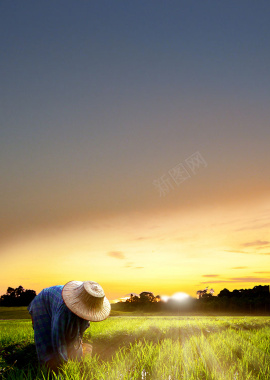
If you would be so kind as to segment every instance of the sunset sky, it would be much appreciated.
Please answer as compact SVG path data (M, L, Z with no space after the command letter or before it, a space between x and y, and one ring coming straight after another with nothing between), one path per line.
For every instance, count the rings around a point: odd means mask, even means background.
M115 299L131 292L151 291L162 296L184 291L194 297L198 288L213 287L216 295L225 287L230 290L270 284L270 45L269 0L178 1L73 1L15 0L0 2L0 127L1 208L0 221L0 294L5 293L8 286L22 286L39 292L42 288L75 280L92 280L100 283L109 299Z

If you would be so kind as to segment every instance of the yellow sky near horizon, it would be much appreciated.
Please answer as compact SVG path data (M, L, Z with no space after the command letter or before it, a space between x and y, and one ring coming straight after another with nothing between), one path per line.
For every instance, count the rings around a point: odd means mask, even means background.
M63 284L71 280L91 280L99 282L103 287L108 298L112 300L131 292L151 291L155 294L168 295L181 291L195 297L196 290L209 286L214 288L216 294L225 287L229 289L248 288L269 282L270 269L269 264L270 249L269 226L270 202L265 199L252 203L239 203L238 208L234 205L230 207L203 208L190 210L172 211L148 216L134 213L111 218L91 224L86 223L60 230L41 231L35 232L2 247L1 265L4 270L1 274L0 293L4 294L8 286L16 287L20 285L39 292L42 288L58 284Z

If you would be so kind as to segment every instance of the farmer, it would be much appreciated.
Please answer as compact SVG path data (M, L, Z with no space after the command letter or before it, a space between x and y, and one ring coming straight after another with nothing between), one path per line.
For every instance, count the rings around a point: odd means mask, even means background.
M53 286L42 290L33 300L27 308L32 318L38 361L56 372L59 365L69 359L81 359L83 355L83 350L82 337L84 332L90 325L89 321L97 322L104 320L109 316L111 307L109 302L102 288L98 283L91 281L70 281L65 285Z

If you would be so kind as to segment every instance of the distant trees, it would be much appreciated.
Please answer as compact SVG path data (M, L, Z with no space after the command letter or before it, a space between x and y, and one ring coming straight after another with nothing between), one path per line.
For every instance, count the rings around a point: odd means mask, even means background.
M231 293L227 288L224 288L223 291L222 289L218 295L218 297L229 297Z
M259 285L251 289L235 289L232 291L230 291L226 288L220 291L217 297L206 297L203 295L199 297L197 307L199 311L216 311L223 312L255 314L257 313L264 314L269 314L270 310L270 299L269 286L267 285L263 286Z
M155 296L152 292L148 292L146 291L139 294L130 293L128 298L124 301L121 301L113 305L112 304L112 309L116 310L129 311L133 311L137 310L141 312L151 312L160 311L162 307L163 302L162 301L160 295Z
M138 295L136 294L130 294L129 298L124 302L122 302L112 305L114 310L148 312L154 312L161 311L165 312L190 313L209 313L213 312L224 313L232 313L268 315L270 314L270 300L269 285L259 285L251 289L234 289L232 292L225 288L219 292L218 296L214 296L214 289L208 289L208 287L202 290L197 290L197 299L193 298L183 301L170 298L165 302L160 296L156 296L151 292L143 292Z
M143 292L138 296L131 293L129 298L124 302L129 303L133 303L137 304L139 303L144 304L156 302L160 302L161 298L159 295L155 296L154 295L152 292Z
M156 302L155 299L155 297L153 293L151 292L142 292L141 294L140 292L140 297L139 301L143 303L147 303Z
M125 302L128 303L138 303L140 299L140 297L138 297L138 296L131 293L129 298L127 298Z
M227 289L226 288L221 291L218 295L218 297L226 297L230 298L235 297L239 298L240 297L248 297L252 298L263 297L268 297L269 295L269 285L265 285L265 286L260 285L258 286L254 286L254 288L250 289L242 289L238 290L236 289L231 292Z
M205 298L213 296L214 292L214 289L210 289L208 294L208 287L207 287L203 290L199 290L196 292L197 296L198 299L203 298Z
M28 289L25 290L22 286L20 286L17 288L8 287L7 290L6 294L2 295L0 298L0 306L28 306L31 301L33 300L36 295L36 291Z
M264 312L270 311L270 299L269 286L267 285L264 286L260 285L255 287L252 289L246 289L234 290L231 292L225 289L219 293L218 297L226 304L228 308L235 311L242 310L249 313Z

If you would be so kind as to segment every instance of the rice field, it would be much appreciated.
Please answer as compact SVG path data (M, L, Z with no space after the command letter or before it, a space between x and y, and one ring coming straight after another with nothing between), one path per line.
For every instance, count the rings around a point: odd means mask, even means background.
M63 365L58 375L50 374L38 366L35 350L32 326L30 320L20 320L0 321L0 376L4 379L43 379L114 380L139 380L214 379L238 380L259 379L270 379L270 317L110 317L105 321L98 323L91 323L91 328L84 334L84 342L90 342L93 346L92 357L87 357L81 362L71 361Z

